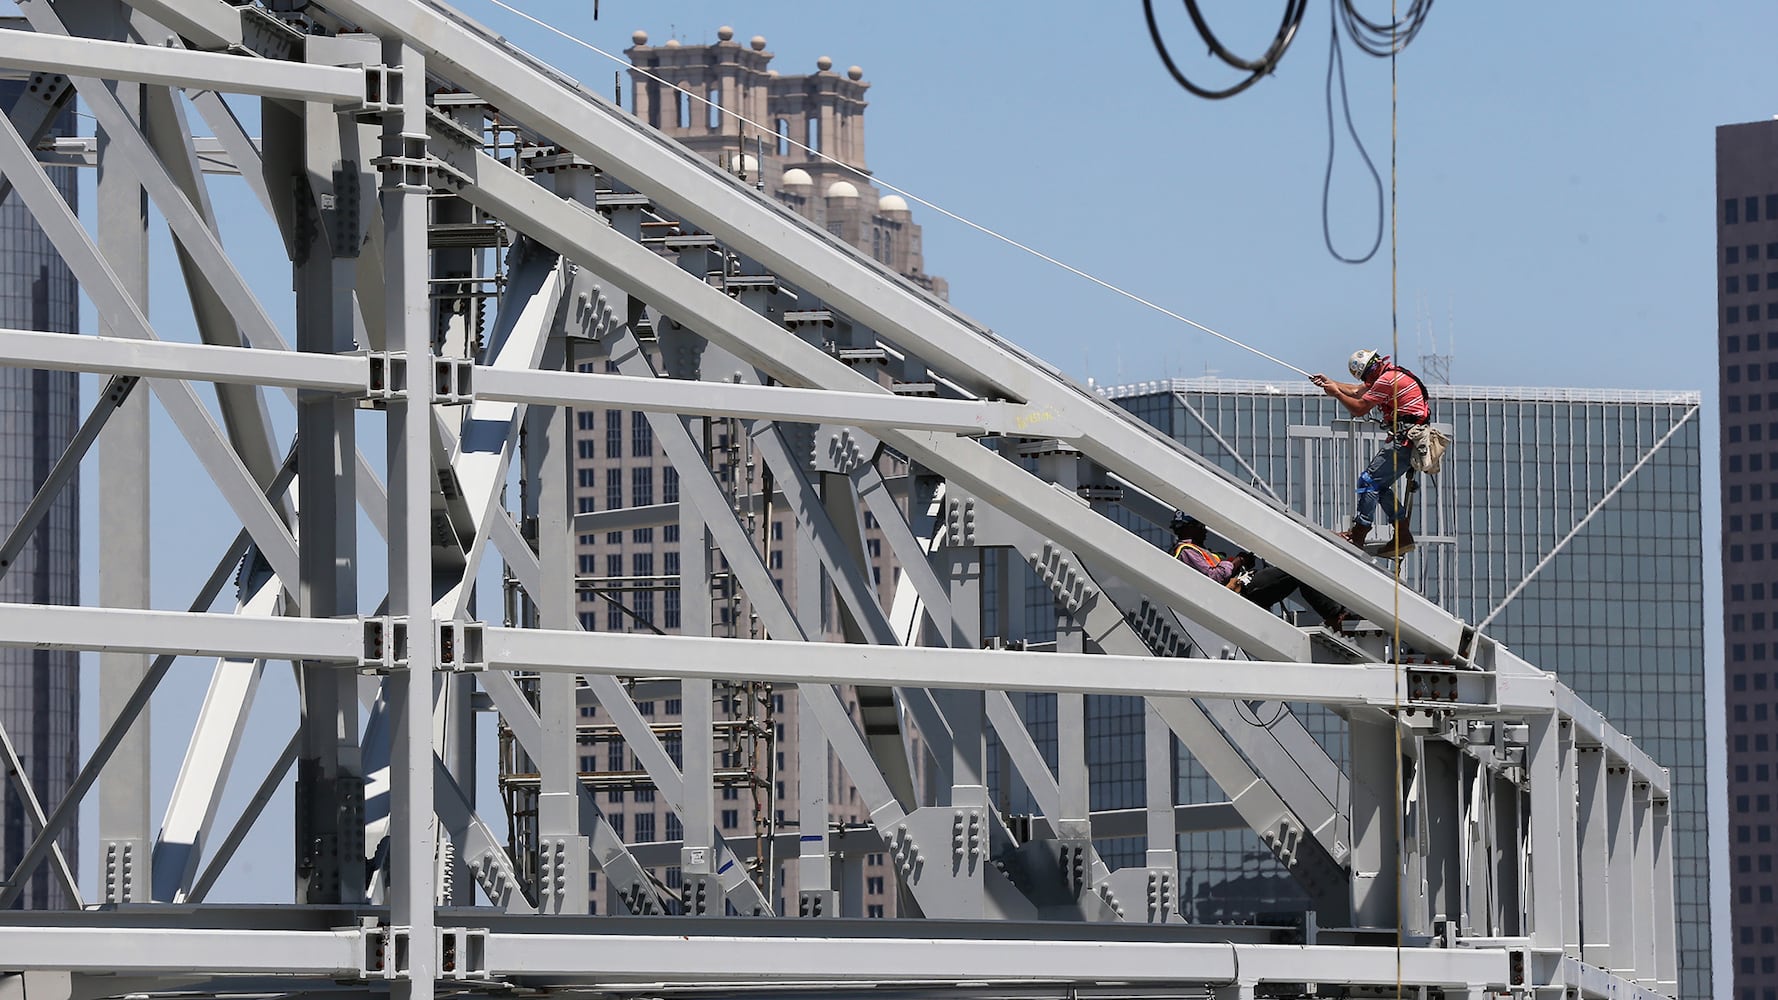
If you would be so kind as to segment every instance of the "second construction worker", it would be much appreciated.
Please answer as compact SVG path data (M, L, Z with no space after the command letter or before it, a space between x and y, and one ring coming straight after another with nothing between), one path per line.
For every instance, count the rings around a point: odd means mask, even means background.
M1348 614L1340 605L1314 589L1302 584L1283 570L1273 566L1257 568L1258 560L1252 552L1243 552L1231 557L1224 557L1206 548L1207 528L1203 523L1181 511L1175 511L1170 525L1177 540L1172 552L1175 558L1215 581L1237 589L1235 583L1251 570L1251 576L1238 586L1238 592L1253 603L1269 608L1297 591L1328 628L1339 631Z
M1392 486L1410 471L1414 448L1408 437L1408 427L1430 423L1430 398L1422 381L1413 373L1372 348L1355 352L1349 360L1349 370L1359 383L1336 382L1324 374L1313 374L1312 382L1340 402L1353 417L1363 417L1373 410L1379 411L1389 438L1356 481L1357 507L1350 529L1339 534L1362 549L1380 508L1385 520L1394 525L1394 538L1375 554L1382 557L1398 557L1416 547L1408 523L1408 508L1396 500Z

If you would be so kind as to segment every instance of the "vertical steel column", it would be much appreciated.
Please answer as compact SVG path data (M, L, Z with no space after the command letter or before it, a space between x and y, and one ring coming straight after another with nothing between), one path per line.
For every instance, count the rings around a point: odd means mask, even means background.
M1491 849L1492 878L1494 886L1493 915L1497 935L1518 936L1525 933L1526 915L1522 890L1521 866L1525 859L1522 849L1523 839L1523 794L1517 785L1491 770L1483 778L1491 787L1490 803L1492 808L1493 838Z
M298 663L302 723L296 771L296 877L298 901L317 904L355 902L365 897L364 783L355 672L330 663ZM317 214L316 226L294 226L292 248L296 272L297 350L342 355L357 350L354 293L358 255L364 231L362 198L372 180L346 164L359 162L356 122L317 105L302 106L298 211ZM357 614L357 528L355 404L335 393L300 392L297 399L300 609L308 617L325 618ZM313 192L326 192L331 209L319 210Z
M540 911L551 913L585 913L588 909L589 842L580 829L577 677L566 674L544 674L537 682L542 747L534 760L539 772L537 871ZM534 528L541 584L533 598L537 628L562 630L578 629L577 548L572 524L574 448L568 407L531 405L525 410L523 442L526 519ZM544 177L545 185L565 199L591 206L595 200L595 176L590 166L563 166ZM545 371L571 370L569 346L563 327L553 324L538 367Z
M1352 838L1351 871L1354 925L1362 927L1396 927L1398 912L1399 858L1396 833L1400 805L1395 794L1396 753L1394 728L1398 723L1391 717L1354 713L1349 721L1351 772L1351 808Z
M1525 751L1530 803L1528 858L1531 877L1524 887L1530 895L1529 934L1534 948L1553 951L1563 945L1563 858L1572 844L1564 834L1562 801L1573 799L1573 790L1562 784L1561 743L1557 717L1554 713L1537 714L1528 718L1529 736Z
M1152 705L1144 700L1144 723L1145 800L1147 811L1145 866L1147 870L1148 916L1150 922L1161 923L1182 917L1179 898L1178 837L1174 803L1177 783L1176 778L1177 755L1171 730Z
M1656 977L1656 928L1659 921L1656 916L1654 883L1655 863L1652 791L1647 781L1633 780L1631 798L1634 837L1633 876L1635 944L1634 979L1641 985L1653 987Z
M1669 799L1658 799L1651 804L1651 814L1654 863L1651 912L1654 924L1655 990L1674 995L1677 989L1677 966L1673 860L1674 840L1671 825L1671 804Z
M439 248L432 252L432 274L439 279L461 279L461 299L439 298L440 323L444 331L443 355L476 359L485 310L477 294L483 290L480 280L484 272L482 252L476 248ZM448 676L442 683L439 750L445 769L470 804L477 798L477 719L473 706L476 682L470 675ZM471 223L477 218L474 207L459 197L434 200L434 224ZM448 896L442 902L456 907L475 904L474 883L454 869L447 880ZM453 120L474 134L481 134L486 114L479 104L453 106L448 110ZM467 830L447 829L456 847L450 864L461 870L464 851L460 842ZM469 619L475 618L478 597L472 594L466 606ZM576 888L574 895L586 901L586 891ZM586 852L579 852L582 868L587 867ZM473 587L473 580L464 580L464 587ZM578 818L578 796L573 804ZM571 439L563 447L572 448Z
M432 1000L437 969L434 949L436 888L432 697L436 652L432 621L431 528L432 361L427 257L428 187L426 180L426 77L422 55L398 39L382 42L390 110L383 122L380 196L385 224L386 324L390 347L406 353L409 394L392 402L388 410L387 455L389 474L389 611L397 619L407 617L407 667L392 672L388 685L391 726L390 920L392 940L406 939L389 964L397 977L392 994L399 1000Z
M1608 821L1607 825L1609 904L1612 914L1608 969L1626 978L1635 979L1638 951L1634 908L1639 904L1635 892L1635 827L1632 783L1628 768L1620 761L1607 760L1605 794Z
M1611 943L1613 939L1613 916L1610 888L1610 827L1606 754L1599 745L1582 745L1576 749L1576 768L1578 780L1578 834L1579 838L1578 879L1580 898L1580 932L1582 959L1589 964L1608 968L1611 964Z
M150 606L149 394L136 392L122 404L110 432L100 436L99 531L97 546L100 554L99 604L110 608L146 608ZM152 893L150 803L150 710L145 706L100 778L99 827L101 901L108 903L146 902ZM148 310L148 204L145 192L104 130L98 132L98 239L101 252L144 316ZM109 728L149 669L146 654L106 652L99 655L100 732ZM145 119L144 88L136 83L106 83L139 126ZM120 4L106 3L104 37L124 39L131 11ZM101 316L101 336L121 335Z
M973 918L988 916L984 874L988 859L989 806L986 787L985 702L983 692L974 690L947 690L933 692L934 700L951 729L951 751L947 765L952 816L950 871L955 873L949 894L958 904L947 916ZM953 613L950 647L966 649L980 648L982 549L973 545L953 545L941 551L946 562L946 582Z
M797 716L798 742L796 747L799 791L799 857L796 871L799 893L798 915L802 917L837 917L837 896L833 886L833 867L830 859L828 834L830 765L828 742L821 727L813 718L803 719L799 703ZM787 692L787 698L798 698L797 692Z
M540 911L550 913L586 913L588 905L587 882L589 846L579 827L577 722L576 675L544 674L538 680L542 751L536 762L540 776L538 807L538 884ZM576 630L576 551L571 521L573 452L568 408L534 405L526 408L523 465L535 504L536 539L542 585L535 601L538 628ZM551 335L540 366L544 370L563 370L566 347L560 335Z
M1426 909L1430 930L1436 933L1441 922L1453 930L1461 926L1464 888L1463 845L1463 810L1459 750L1444 739L1429 736L1420 738L1419 763L1421 801L1418 806L1422 817L1418 833L1422 840L1420 847L1424 860Z
M1581 958L1579 865L1582 851L1579 822L1580 797L1578 758L1574 725L1571 719L1558 716L1558 786L1561 791L1558 800L1561 847L1558 893L1561 897L1562 913L1562 940L1564 954L1576 959Z

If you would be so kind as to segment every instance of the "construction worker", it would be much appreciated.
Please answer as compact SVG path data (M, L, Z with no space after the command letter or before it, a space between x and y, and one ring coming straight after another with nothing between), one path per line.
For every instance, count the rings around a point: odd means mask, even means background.
M1172 552L1175 558L1217 582L1227 585L1255 604L1269 608L1283 601L1293 593L1299 593L1303 601L1333 630L1338 631L1349 615L1340 605L1275 566L1260 567L1258 558L1251 552L1241 552L1231 557L1224 557L1206 548L1207 528L1203 523L1182 511L1175 511L1170 525L1177 541Z
M1377 409L1390 438L1356 481L1357 507L1350 530L1338 534L1362 549L1380 508L1385 520L1395 526L1393 539L1375 554L1385 557L1399 557L1415 547L1405 505L1397 503L1392 486L1410 471L1413 449L1406 432L1411 425L1430 423L1430 397L1420 378L1372 348L1356 351L1349 360L1349 370L1359 383L1339 383L1320 373L1310 378L1323 392L1339 401L1353 417L1363 417Z

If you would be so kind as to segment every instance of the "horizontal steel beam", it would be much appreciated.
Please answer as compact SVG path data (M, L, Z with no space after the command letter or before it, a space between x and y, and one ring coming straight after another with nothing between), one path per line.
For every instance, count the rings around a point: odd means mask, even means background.
M747 983L751 988L771 983L848 982L920 983L979 982L1238 984L1305 981L1371 985L1412 985L1507 988L1510 962L1508 950L1263 945L1164 941L949 939L913 936L840 939L825 937L523 934L494 931L487 936L486 955L489 975L561 979L569 976L588 983L660 982Z
M44 165L81 168L97 168L97 138L92 136L55 137L50 143L38 145L38 161ZM219 138L210 136L193 136L191 142L199 168L204 174L227 175L242 175L241 170Z
M358 619L251 618L232 614L156 611L2 603L0 607L0 647L189 655L222 658L356 662L364 651L364 624Z
M485 631L485 657L490 668L547 672L642 674L655 677L772 679L801 683L887 685L921 688L951 688L1306 701L1337 705L1389 705L1395 703L1395 668L1387 664L1350 665L1132 657L1078 654L882 646L526 629L490 628Z
M1030 416L1027 407L999 402L938 399L871 393L633 377L609 374L481 369L474 374L477 398L572 406L612 405L653 412L671 412L817 423L831 422L863 427L897 427L961 434L1014 433ZM1053 434L1052 424L1045 424L1045 433Z
M366 78L363 69L343 68L77 37L59 36L24 30L0 29L0 67L183 88L200 89L343 106L362 103L366 95Z
M176 976L184 979L247 975L295 975L347 979L359 977L366 955L365 932L359 929L297 930L181 928L139 928L7 925L0 935L0 968L9 972L54 971Z
M85 336L0 328L0 364L17 367L116 374L339 392L362 392L367 388L369 367L366 357L333 355L98 336Z

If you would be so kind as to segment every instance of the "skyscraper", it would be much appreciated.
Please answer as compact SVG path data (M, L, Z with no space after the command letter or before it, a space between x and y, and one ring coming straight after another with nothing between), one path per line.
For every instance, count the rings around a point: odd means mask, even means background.
M1735 998L1742 1000L1778 998L1778 903L1773 899L1778 876L1773 873L1775 816L1772 772L1778 761L1778 695L1772 664L1778 660L1778 576L1766 570L1767 559L1778 560L1778 546L1771 533L1778 528L1778 381L1778 284L1778 142L1778 119L1718 127L1716 135L1718 330L1722 497L1722 546L1729 842Z
M1424 477L1413 520L1419 547L1404 563L1404 584L1468 620L1534 663L1546 665L1672 771L1681 996L1710 996L1709 891L1706 803L1699 398L1696 392L1434 386L1434 420L1455 438L1440 477ZM1339 405L1308 384L1189 379L1122 385L1100 391L1183 445L1323 526L1342 527L1350 520L1356 475L1381 442L1379 426L1350 419ZM1193 835L1182 846L1181 867L1198 920L1223 920L1300 907L1303 898L1250 832ZM1310 715L1304 722L1337 761L1344 757L1344 725ZM1182 761L1181 794L1187 802L1222 795L1189 761Z
M0 722L20 757L28 779L46 812L62 799L78 771L79 657L75 652L0 648ZM0 533L12 531L81 422L77 373L0 367ZM78 288L67 266L16 196L0 204L0 325L17 329L78 333ZM78 483L69 482L12 566L0 566L0 601L30 604L78 604ZM12 781L0 781L4 796L0 819L0 865L12 872L37 832ZM71 906L48 866L40 866L19 902L27 909ZM77 203L74 168L52 168L49 175L71 206ZM0 104L11 109L26 92L26 80L0 80ZM54 134L74 135L72 110L63 112L54 124ZM77 832L71 827L61 840L70 857L77 849Z

